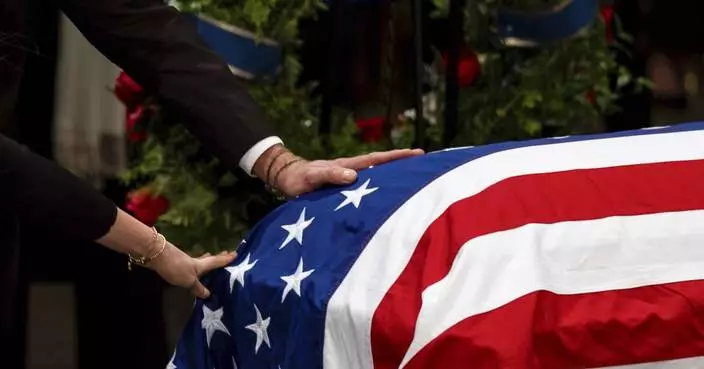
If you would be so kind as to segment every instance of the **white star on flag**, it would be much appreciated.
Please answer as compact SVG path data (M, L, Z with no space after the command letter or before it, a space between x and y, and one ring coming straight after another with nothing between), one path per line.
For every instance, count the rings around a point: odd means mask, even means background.
M255 259L252 263L249 263L250 255L252 254L247 254L244 260L239 264L235 266L226 267L225 270L230 274L229 283L230 289L230 293L232 293L235 281L237 281L244 288L245 280L244 282L245 273L253 268L257 262Z
M301 286L301 282L311 274L314 272L314 269L303 271L303 261L301 257L298 265L296 270L293 274L286 276L279 277L287 283L283 291L281 302L283 303L287 295L290 291L294 291L300 298L301 294L300 290Z
M355 208L359 208L361 201L363 197L372 193L379 189L378 187L368 188L371 179L367 179L361 186L354 190L341 191L341 193L345 198L342 203L339 204L335 210L336 211L348 205L348 204L352 204Z
M206 333L208 347L210 347L210 344L212 337L216 331L220 331L229 335L231 335L227 328L224 324L221 319L223 315L223 308L218 309L214 311L209 309L207 306L203 305L203 313L204 315L201 324Z
M270 317L263 319L261 314L256 304L254 306L256 314L256 321L253 323L245 327L246 329L250 330L256 334L255 350L255 354L257 353L263 341L270 349L271 347L267 330L270 322Z
M235 357L232 357L233 369L238 369L238 367L234 358Z
M168 364L167 363L166 369L177 369L177 367L174 363L176 352L177 351L174 351L172 356Z
M239 250L242 247L247 243L246 239L242 239L240 243L241 244L237 244L239 245L237 246L235 251Z
M278 249L282 249L290 243L294 239L302 246L303 240L303 231L309 226L310 226L315 217L311 217L310 219L305 219L305 214L306 208L303 208L296 223L287 225L280 226L289 233L286 238Z

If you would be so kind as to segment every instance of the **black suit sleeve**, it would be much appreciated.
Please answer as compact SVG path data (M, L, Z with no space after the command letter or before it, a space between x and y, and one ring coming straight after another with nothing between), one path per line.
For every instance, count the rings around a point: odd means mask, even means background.
M244 84L232 74L225 62L203 43L193 25L174 8L164 4L162 0L56 0L63 11L94 46L148 90L160 96L165 102L185 116L189 129L200 139L202 143L230 167L235 167L246 151L262 139L275 134L261 111L246 90Z
M56 164L30 151L7 137L0 135L0 212L15 216L23 223L56 229L58 231L78 238L92 241L106 234L114 222L117 214L117 207L97 191Z

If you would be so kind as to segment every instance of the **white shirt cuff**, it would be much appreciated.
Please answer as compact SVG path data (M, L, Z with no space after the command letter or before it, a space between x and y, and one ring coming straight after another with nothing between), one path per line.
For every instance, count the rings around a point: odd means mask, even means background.
M249 149L239 161L239 166L250 176L254 177L253 168L256 162L263 153L273 146L279 144L283 144L282 138L274 136L270 136L260 141Z

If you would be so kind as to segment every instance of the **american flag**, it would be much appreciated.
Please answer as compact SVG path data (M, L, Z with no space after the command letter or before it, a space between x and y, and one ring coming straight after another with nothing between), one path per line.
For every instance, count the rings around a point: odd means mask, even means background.
M213 294L208 300L198 300L167 368L185 369L347 369L436 368L449 369L704 368L704 122L636 131L513 142L441 151L364 170L356 183L344 188L329 188L301 197L278 208L252 229L233 264L205 278Z

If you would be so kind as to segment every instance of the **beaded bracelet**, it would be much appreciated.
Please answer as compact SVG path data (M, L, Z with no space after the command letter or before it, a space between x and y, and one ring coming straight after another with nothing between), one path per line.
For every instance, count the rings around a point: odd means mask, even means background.
M265 180L265 183L270 183L270 177L271 171L277 159L287 152L287 150L282 150L278 153L277 153L271 161L267 169Z
M302 158L296 158L284 164L275 174L274 178L272 183L267 183L266 188L279 200L285 200L286 196L277 188L279 175L286 169L295 163L302 161Z

